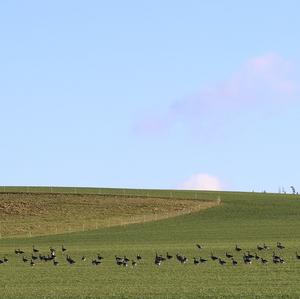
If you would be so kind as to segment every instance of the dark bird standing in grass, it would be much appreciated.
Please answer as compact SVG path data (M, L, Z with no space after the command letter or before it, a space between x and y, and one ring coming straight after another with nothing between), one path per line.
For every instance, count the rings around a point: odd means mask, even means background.
M75 264L75 260L73 260L68 254L66 257L66 261L71 265Z
M214 261L219 259L216 255L215 257L211 251L211 259L214 260Z
M154 262L156 266L160 266L162 262L162 260L160 259L155 258L155 261Z
M257 249L260 251L265 249L263 246L257 245Z
M166 256L168 260L173 258L174 257L167 252Z
M233 258L233 255L232 255L227 252L225 254L227 258Z
M132 261L132 267L133 267L137 266L137 262L133 260Z
M200 244L196 244L197 248L201 250L202 248L203 250L204 246Z
M224 266L226 263L226 261L225 261L220 258L217 260L219 260L219 264L222 266Z
M239 252L242 250L239 246L238 248L238 245L236 245L235 249L238 253Z
M20 254L24 254L25 252L24 251L20 249L16 249L15 252L15 254L20 255Z
M35 256L32 254L31 256L32 260L37 260L38 258L39 257Z
M97 256L98 260L103 260L104 259L103 256L101 256L98 252Z
M94 259L93 261L92 259L92 265L96 265L96 266L101 264L101 261L99 260Z
M200 256L199 260L201 264L202 263L206 263L207 261L207 259L205 259Z
M268 260L263 258L261 258L261 261L263 265L266 265L268 262Z
M53 264L54 266L58 266L59 264L59 262L54 259L53 260Z
M235 266L239 263L238 262L232 258L231 261L232 259L232 265Z
M285 247L285 246L282 245L281 242L277 242L277 246L276 247L281 250L286 248Z
M36 247L35 249L35 245L31 246L33 247L33 251L34 253L38 253L39 251Z

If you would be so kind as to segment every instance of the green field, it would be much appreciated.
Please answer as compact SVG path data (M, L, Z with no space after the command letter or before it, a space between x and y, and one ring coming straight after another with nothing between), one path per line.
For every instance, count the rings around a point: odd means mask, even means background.
M158 197L167 201L176 199L205 201L221 199L221 205L201 211L157 221L111 227L81 232L22 238L0 238L0 256L6 256L9 260L8 264L0 265L1 289L0 298L159 298L300 298L300 260L296 260L295 253L300 246L300 197L295 195L221 192L203 192L160 190L78 189L52 189L51 193L65 193L74 194L83 193L121 196ZM14 248L24 249L28 256L33 244L44 253L49 252L49 246L57 248L59 265L55 267L49 262L37 262L35 266L31 267L14 254ZM159 267L154 265L155 252L165 255L167 251L174 255L178 253L186 255L189 259L188 263L183 265L175 260L166 261ZM127 256L134 259L138 253L144 258L136 267L122 267L116 265L114 255ZM257 253L271 262L267 265L254 261L252 265L242 264L242 255L247 250ZM12 190L7 188L1 192L26 192L49 193L49 188L30 189L18 188ZM76 264L71 266L67 264L60 250L62 243L67 248L70 255L76 260ZM284 258L287 263L274 265L271 260L273 249ZM101 266L92 266L91 261L98 252L105 258ZM224 267L210 259L211 251L228 262ZM209 258L207 264L195 266L191 258L200 256ZM231 252L239 263L235 268L225 256L225 251ZM273 248L268 251L258 252L255 245L265 243ZM278 240L287 247L280 252L274 248ZM243 248L240 254L234 251L236 243ZM200 251L196 248L195 243L201 243L206 247ZM84 262L79 259L83 254L88 259Z

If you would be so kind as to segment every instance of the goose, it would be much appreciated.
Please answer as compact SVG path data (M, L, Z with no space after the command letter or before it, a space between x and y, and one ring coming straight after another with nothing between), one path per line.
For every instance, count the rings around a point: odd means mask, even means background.
M137 262L133 260L132 261L132 267L133 267L137 266Z
M207 261L208 260L201 257L199 259L200 263L206 263Z
M262 264L266 265L268 262L268 260L263 258L261 258L261 260Z
M117 257L116 258L116 264L120 266L123 265L123 258Z
M273 250L273 259L278 259L279 261L280 257L281 256L277 256Z
M136 257L139 262L142 258L142 256L138 254Z
M96 266L102 263L101 262L101 261L95 259L93 260L92 261L92 265L96 265Z
M18 255L26 253L23 251L24 250L19 249L15 250L15 253Z
M98 252L97 256L98 260L100 260L104 259Z
M214 261L219 259L216 255L215 257L211 251L211 259L214 260Z
M0 259L0 264L3 264L4 262L4 261Z
M34 267L32 266L35 266L35 264L33 260L31 260L30 265L30 266Z
M167 252L166 256L168 260L169 259L172 259L174 257Z
M250 251L247 251L247 257L250 259L254 258L254 255L250 254Z
M5 257L4 256L3 261L4 263L8 263L8 259Z
M24 255L22 259L22 260L24 263L28 262L28 260Z
M239 263L238 262L232 258L231 261L232 259L232 265L235 266Z
M52 248L50 248L50 253L51 257L55 258L56 256L56 250Z
M65 252L67 250L64 246L63 244L62 246L62 252Z
M260 251L265 249L264 246L257 245L257 249Z
M165 261L167 259L161 255L158 255L156 252L156 257L154 258L159 259L162 261Z
M161 260L156 258L154 262L156 266L160 266L162 262Z
M217 260L219 260L219 264L222 266L224 266L226 263L226 261L225 261L220 258Z
M238 245L236 245L235 249L238 253L239 252L242 250L239 246L238 248Z
M182 264L184 264L188 262L187 256L186 258L184 255L182 255L176 254L177 260Z
M123 265L123 260L119 260L115 262L118 263L116 264L120 266Z
M59 264L59 262L54 259L53 260L53 264L54 266L58 266Z
M68 255L67 254L66 259L67 261L70 265L75 264L75 260L74 260Z
M227 258L233 258L233 255L232 255L227 252L225 254Z
M246 255L244 252L243 259L244 263L247 264L251 264L252 263L252 259L248 256L250 255Z
M281 250L281 249L285 249L285 246L282 245L281 242L277 242L277 246L276 247Z
M38 258L39 257L35 256L32 254L31 256L32 260L37 260Z
M55 259L55 256L47 255L49 256L44 256L44 260L45 262Z
M297 251L296 253L296 259L300 260L300 255L298 255Z
M263 247L265 250L269 250L270 248L271 247L267 246L264 242Z
M255 259L257 260L261 259L260 258L257 254L256 252L255 255Z
M199 260L194 257L193 260L194 265L197 265L201 262Z
M123 264L124 267L127 267L128 265L129 259L127 262L124 258L122 265Z
M34 253L38 253L39 251L36 247L35 249L35 245L31 246L33 247L33 251Z
M199 244L196 244L196 247L201 250L202 248L203 250L204 246Z
M84 256L82 256L81 260L84 261L86 261L86 257Z

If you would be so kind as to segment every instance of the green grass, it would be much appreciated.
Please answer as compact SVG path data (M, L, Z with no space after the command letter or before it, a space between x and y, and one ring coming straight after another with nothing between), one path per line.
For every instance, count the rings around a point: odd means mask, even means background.
M2 285L0 298L136 298L288 298L300 298L300 261L295 260L295 252L300 246L300 197L291 195L219 192L198 192L196 196L194 192L159 191L155 189L154 194L167 197L168 193L181 198L196 197L215 200L219 195L222 201L221 205L201 212L158 221L69 234L17 239L0 239L0 256L6 254L10 261L9 265L0 265L0 274ZM202 257L209 257L211 249L217 255L224 255L226 250L234 254L240 262L242 253L235 254L234 249L235 244L239 244L242 248L254 251L258 243L266 243L274 247L277 241L283 242L286 247L282 254L288 262L282 265L270 264L266 266L256 263L250 266L240 264L234 269L230 264L223 267L210 261L205 265L195 266L191 263L182 266L173 260L164 264L159 268L152 263L156 251L163 254L167 251L173 254L180 252L191 258L200 255L194 244L199 243L206 245L202 253ZM33 268L23 263L14 255L13 250L19 247L29 252L33 243L46 253L50 246L60 248L61 244L65 245L74 259L79 260L75 266L68 266L61 255L57 258L62 263L56 268L49 264L38 264ZM135 268L120 268L114 264L114 255L127 255L133 258L139 252L145 259ZM91 266L90 261L99 251L105 258L103 265L96 267ZM137 190L136 194L143 197L152 190ZM87 263L79 262L80 255L86 255L88 259ZM121 190L108 190L112 193L122 195ZM263 256L270 257L272 252L264 252ZM136 190L127 191L132 195Z

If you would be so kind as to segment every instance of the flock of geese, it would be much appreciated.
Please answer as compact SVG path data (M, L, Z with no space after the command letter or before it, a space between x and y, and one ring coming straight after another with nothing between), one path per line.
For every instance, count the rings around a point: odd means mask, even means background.
M249 250L245 251L237 245L235 245L234 251L241 258L243 259L239 260L233 254L226 251L223 257L215 255L212 251L208 258L198 257L193 257L193 265L199 265L204 264L209 262L209 260L219 263L222 266L228 265L237 266L239 263L249 265L256 261L264 265L269 263L278 264L284 264L285 260L282 255L285 247L281 242L277 242L276 246L273 250L273 255L267 259L264 253L262 257L260 253L266 252L271 250L271 247L265 244L256 246L258 252L251 253ZM47 254L42 254L38 248L33 245L29 256L24 254L26 253L19 248L14 251L16 255L20 257L21 261L28 264L32 267L36 265L39 262L51 262L54 266L58 266L59 262L57 258L57 249L50 247ZM154 259L154 264L159 267L165 262L169 260L175 259L181 264L185 264L189 262L189 259L184 255L178 253L174 256L167 252L166 255L156 253ZM126 256L114 256L116 265L126 267L130 266L135 267L143 259L141 255L137 254L134 259L131 259ZM82 256L79 260L75 260L70 256L66 247L62 244L60 255L65 260L67 264L72 265L81 262L86 262L87 260L86 256ZM91 265L98 266L102 264L104 260L103 256L97 253L94 258L90 260ZM199 253L204 249L204 245L196 244L196 247ZM0 259L0 264L6 264L9 262L7 257ZM300 260L300 255L296 251L295 256L297 260ZM276 249L278 253L274 253Z

